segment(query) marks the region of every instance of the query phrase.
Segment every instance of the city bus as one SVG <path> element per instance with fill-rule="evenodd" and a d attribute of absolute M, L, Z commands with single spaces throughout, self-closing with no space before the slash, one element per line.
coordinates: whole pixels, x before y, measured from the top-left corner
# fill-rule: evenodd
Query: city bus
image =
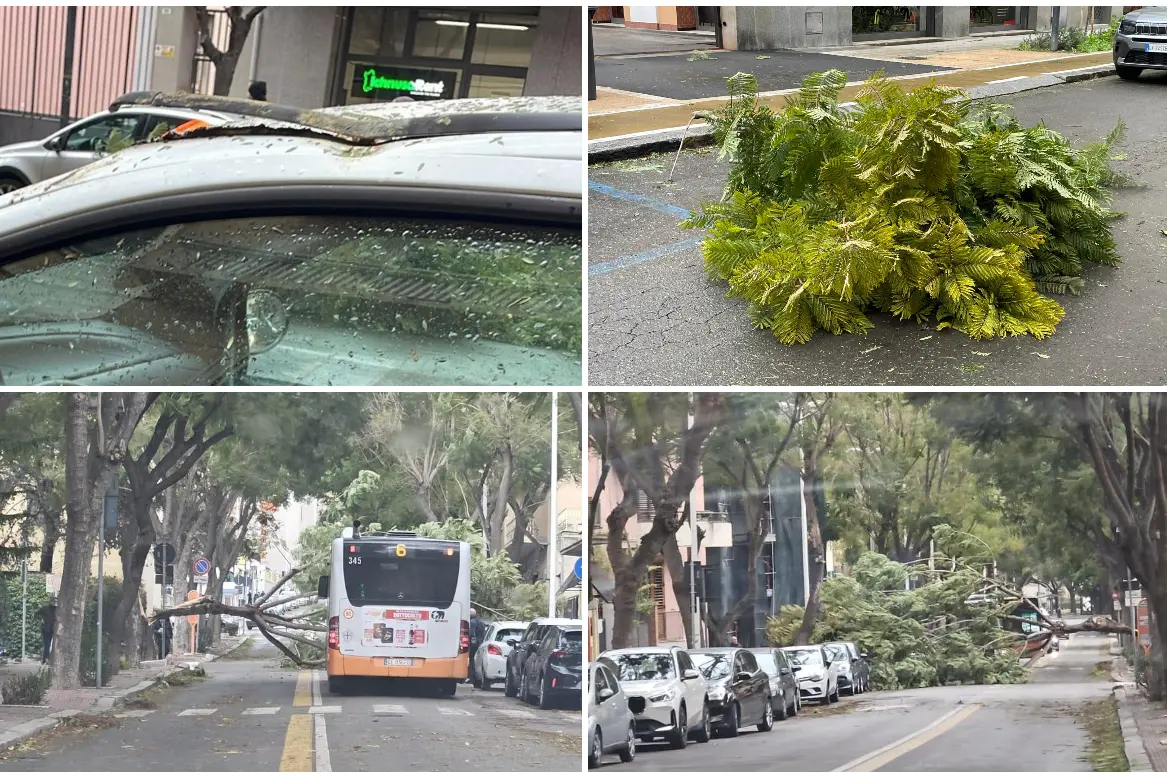
<path fill-rule="evenodd" d="M 422 538 L 411 532 L 361 533 L 357 521 L 332 542 L 330 574 L 319 579 L 319 595 L 328 599 L 327 673 L 329 693 L 342 694 L 355 679 L 375 677 L 418 679 L 433 683 L 436 692 L 453 697 L 460 682 L 469 676 L 470 549 L 468 543 Z"/>

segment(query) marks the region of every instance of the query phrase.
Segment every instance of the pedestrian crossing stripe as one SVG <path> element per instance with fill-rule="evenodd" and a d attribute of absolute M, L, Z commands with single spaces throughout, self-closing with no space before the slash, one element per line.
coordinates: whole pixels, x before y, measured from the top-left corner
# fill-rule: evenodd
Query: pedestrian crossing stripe
<path fill-rule="evenodd" d="M 404 705 L 396 704 L 375 704 L 373 707 L 374 714 L 392 714 L 405 715 L 408 711 Z"/>
<path fill-rule="evenodd" d="M 121 718 L 125 719 L 132 718 L 142 718 L 154 712 L 153 710 L 132 710 L 128 711 L 124 711 L 113 714 L 117 718 Z"/>
<path fill-rule="evenodd" d="M 280 707 L 259 707 L 257 708 L 251 708 L 244 710 L 242 715 L 275 715 L 280 709 Z"/>
<path fill-rule="evenodd" d="M 464 709 L 443 707 L 439 706 L 437 709 L 439 713 L 444 715 L 463 716 L 472 716 L 476 715 Z"/>
<path fill-rule="evenodd" d="M 216 709 L 209 709 L 193 708 L 182 711 L 177 715 L 182 716 L 203 716 L 215 713 Z"/>
<path fill-rule="evenodd" d="M 308 708 L 308 713 L 312 714 L 335 713 L 339 713 L 342 711 L 342 707 L 338 705 L 315 705 Z"/>
<path fill-rule="evenodd" d="M 509 717 L 531 719 L 536 718 L 536 715 L 532 712 L 520 709 L 501 709 L 496 712 Z"/>

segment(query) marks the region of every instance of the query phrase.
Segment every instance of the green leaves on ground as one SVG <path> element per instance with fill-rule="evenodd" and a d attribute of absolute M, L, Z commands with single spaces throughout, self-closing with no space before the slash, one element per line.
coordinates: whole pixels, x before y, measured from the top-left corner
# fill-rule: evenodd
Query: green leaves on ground
<path fill-rule="evenodd" d="M 709 117 L 723 156 L 732 160 L 723 201 L 706 204 L 682 226 L 709 230 L 703 245 L 707 272 L 728 283 L 730 295 L 746 300 L 754 326 L 769 329 L 784 344 L 806 343 L 818 329 L 835 334 L 864 332 L 873 326 L 869 313 L 878 312 L 960 331 L 977 340 L 1022 334 L 1049 337 L 1065 313 L 1060 305 L 1045 295 L 1081 291 L 1083 263 L 1119 264 L 1110 228 L 1109 187 L 1122 182 L 1110 168 L 1111 148 L 1122 139 L 1122 123 L 1104 140 L 1075 151 L 1062 136 L 1042 125 L 1026 128 L 998 105 L 973 112 L 959 89 L 932 84 L 909 91 L 879 75 L 866 82 L 851 112 L 839 105 L 846 74 L 833 70 L 809 76 L 784 110 L 776 112 L 758 100 L 756 78 L 742 72 L 728 79 L 729 104 Z"/>
<path fill-rule="evenodd" d="M 1027 675 L 1018 662 L 1018 654 L 1009 648 L 1016 636 L 999 628 L 994 609 L 965 604 L 968 597 L 979 590 L 982 580 L 974 571 L 958 566 L 955 572 L 931 572 L 895 562 L 880 554 L 863 553 L 849 577 L 827 578 L 821 585 L 821 612 L 812 637 L 813 642 L 851 641 L 870 654 L 872 688 L 889 690 L 944 685 L 1007 683 L 1023 682 Z M 802 621 L 803 608 L 788 605 L 768 621 L 766 636 L 772 645 L 789 645 Z M 960 534 L 937 526 L 936 535 L 958 555 L 969 549 L 961 549 Z M 914 589 L 904 589 L 910 579 L 920 584 Z"/>

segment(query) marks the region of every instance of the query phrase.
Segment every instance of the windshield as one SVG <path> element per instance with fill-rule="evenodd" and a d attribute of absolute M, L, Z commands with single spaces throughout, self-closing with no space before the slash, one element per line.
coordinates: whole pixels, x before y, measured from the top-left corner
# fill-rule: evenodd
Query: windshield
<path fill-rule="evenodd" d="M 355 606 L 394 604 L 412 606 L 448 608 L 454 600 L 459 576 L 460 552 L 454 543 L 454 554 L 444 553 L 451 546 L 420 548 L 409 548 L 406 556 L 396 556 L 395 546 L 384 544 L 355 544 L 347 542 L 343 551 L 343 576 L 348 600 Z"/>
<path fill-rule="evenodd" d="M 779 669 L 773 653 L 765 653 L 763 654 L 755 654 L 756 660 L 760 668 L 770 676 L 774 676 L 779 674 Z"/>
<path fill-rule="evenodd" d="M 825 649 L 830 660 L 833 661 L 847 661 L 849 658 L 849 654 L 845 646 L 841 645 L 826 645 Z"/>
<path fill-rule="evenodd" d="M 609 658 L 616 664 L 620 681 L 645 681 L 668 680 L 677 677 L 674 663 L 671 654 L 661 653 L 612 654 Z"/>
<path fill-rule="evenodd" d="M 823 661 L 821 651 L 817 649 L 805 649 L 785 650 L 792 664 L 806 666 L 823 666 Z"/>
<path fill-rule="evenodd" d="M 709 680 L 719 680 L 729 677 L 731 671 L 730 654 L 712 654 L 692 653 L 691 657 L 704 677 Z"/>
<path fill-rule="evenodd" d="M 119 232 L 35 255 L 3 266 L 0 280 L 0 376 L 7 385 L 78 383 L 156 385 L 254 384 L 263 385 L 533 385 L 578 384 L 581 379 L 582 324 L 581 237 L 578 229 L 368 216 L 320 215 L 210 220 Z"/>

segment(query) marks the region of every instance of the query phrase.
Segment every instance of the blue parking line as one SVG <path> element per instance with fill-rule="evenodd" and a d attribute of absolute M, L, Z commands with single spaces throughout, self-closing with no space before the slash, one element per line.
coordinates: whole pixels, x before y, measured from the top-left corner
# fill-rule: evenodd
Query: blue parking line
<path fill-rule="evenodd" d="M 698 246 L 705 236 L 699 236 L 664 245 L 631 255 L 600 263 L 589 265 L 588 272 L 589 277 L 607 274 L 619 269 L 651 261 L 684 250 Z"/>
<path fill-rule="evenodd" d="M 678 219 L 687 219 L 692 214 L 688 210 L 650 197 L 619 189 L 600 183 L 589 180 L 588 184 L 589 190 L 603 194 L 614 198 L 641 204 L 663 213 L 673 216 Z"/>

